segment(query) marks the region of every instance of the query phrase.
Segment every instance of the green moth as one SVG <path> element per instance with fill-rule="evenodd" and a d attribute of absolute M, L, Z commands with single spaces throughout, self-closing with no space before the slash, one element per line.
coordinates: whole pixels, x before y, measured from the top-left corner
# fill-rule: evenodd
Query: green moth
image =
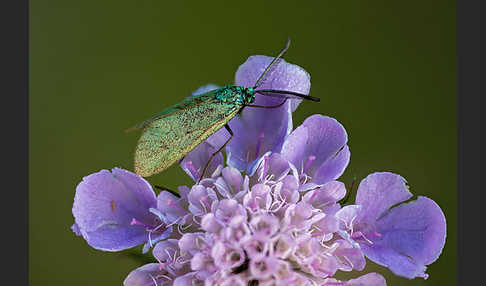
<path fill-rule="evenodd" d="M 163 171 L 175 163 L 183 159 L 185 155 L 221 128 L 225 127 L 231 136 L 209 159 L 201 174 L 202 178 L 212 158 L 222 150 L 233 137 L 233 133 L 227 123 L 246 107 L 267 108 L 277 108 L 284 104 L 287 99 L 300 98 L 316 101 L 321 101 L 318 98 L 290 91 L 265 89 L 257 89 L 259 85 L 271 68 L 283 55 L 290 46 L 290 38 L 284 48 L 272 61 L 266 68 L 253 87 L 247 88 L 240 86 L 228 85 L 221 88 L 188 98 L 179 103 L 168 108 L 127 130 L 144 129 L 137 144 L 134 157 L 134 164 L 135 172 L 141 176 L 147 177 Z M 267 96 L 277 96 L 283 99 L 282 103 L 274 106 L 267 106 L 253 105 L 256 93 Z"/>

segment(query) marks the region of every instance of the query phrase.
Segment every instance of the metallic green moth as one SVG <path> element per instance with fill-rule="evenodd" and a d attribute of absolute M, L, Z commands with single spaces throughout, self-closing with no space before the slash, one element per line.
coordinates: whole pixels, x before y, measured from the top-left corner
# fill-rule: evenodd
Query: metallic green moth
<path fill-rule="evenodd" d="M 233 134 L 227 123 L 239 113 L 245 107 L 275 108 L 280 106 L 288 99 L 298 97 L 315 101 L 320 99 L 314 97 L 289 91 L 273 90 L 255 90 L 269 70 L 286 51 L 291 43 L 288 39 L 286 46 L 268 66 L 252 88 L 230 85 L 185 99 L 181 102 L 166 109 L 147 120 L 127 130 L 144 129 L 137 144 L 134 157 L 134 164 L 135 172 L 141 176 L 147 177 L 163 171 L 181 159 L 198 145 L 221 128 L 225 126 L 231 135 L 228 140 L 213 156 L 220 152 L 231 139 Z M 276 94 L 287 95 L 280 97 L 284 99 L 282 103 L 276 106 L 264 106 L 250 105 L 254 102 L 256 93 L 272 96 Z M 212 157 L 211 157 L 202 173 L 202 177 Z"/>

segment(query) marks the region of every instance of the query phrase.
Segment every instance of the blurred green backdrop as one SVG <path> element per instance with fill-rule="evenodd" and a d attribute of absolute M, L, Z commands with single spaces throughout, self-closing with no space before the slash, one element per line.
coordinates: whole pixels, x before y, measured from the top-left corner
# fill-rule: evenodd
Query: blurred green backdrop
<path fill-rule="evenodd" d="M 368 270 L 378 271 L 385 276 L 389 285 L 456 285 L 456 194 L 456 146 L 456 1 L 237 1 L 104 1 L 46 0 L 30 2 L 30 220 L 29 224 L 30 285 L 120 285 L 127 274 L 140 264 L 128 256 L 94 250 L 69 230 L 73 220 L 71 209 L 76 185 L 88 174 L 117 166 L 133 170 L 132 156 L 139 133 L 124 134 L 124 129 L 179 101 L 200 86 L 210 82 L 218 84 L 232 83 L 236 69 L 248 56 L 256 54 L 275 55 L 289 36 L 293 41 L 285 60 L 303 66 L 311 75 L 311 94 L 322 98 L 322 103 L 303 102 L 294 114 L 294 126 L 298 126 L 308 115 L 319 113 L 336 117 L 348 130 L 352 161 L 341 179 L 348 185 L 354 176 L 360 180 L 373 171 L 391 171 L 399 173 L 408 180 L 413 193 L 433 198 L 443 208 L 448 224 L 446 244 L 441 257 L 427 269 L 431 278 L 410 280 L 393 276 L 387 269 L 368 263 Z M 177 165 L 165 172 L 148 180 L 174 188 L 191 182 Z"/>

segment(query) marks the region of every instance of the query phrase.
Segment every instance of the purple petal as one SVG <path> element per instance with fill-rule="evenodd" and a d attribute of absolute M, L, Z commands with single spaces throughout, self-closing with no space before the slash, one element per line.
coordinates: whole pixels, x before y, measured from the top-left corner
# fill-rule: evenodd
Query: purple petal
<path fill-rule="evenodd" d="M 272 153 L 269 155 L 264 156 L 257 169 L 256 178 L 251 179 L 256 179 L 256 183 L 270 178 L 273 181 L 279 181 L 291 171 L 291 167 L 289 163 L 281 154 L 277 153 Z"/>
<path fill-rule="evenodd" d="M 129 273 L 129 274 L 126 278 L 123 283 L 124 286 L 137 286 L 152 285 L 156 285 L 154 284 L 160 285 L 160 283 L 166 282 L 172 279 L 172 278 L 168 276 L 168 272 L 164 269 L 160 269 L 160 265 L 157 263 L 151 263 L 142 266 L 136 269 Z"/>
<path fill-rule="evenodd" d="M 210 211 L 212 202 L 217 200 L 217 196 L 214 190 L 210 188 L 207 188 L 201 185 L 194 185 L 188 195 L 187 198 L 189 205 L 188 209 L 195 215 L 200 216 Z"/>
<path fill-rule="evenodd" d="M 157 197 L 157 208 L 165 217 L 168 224 L 172 223 L 176 223 L 181 224 L 184 222 L 182 218 L 189 213 L 182 205 L 182 199 L 178 197 L 167 191 L 162 191 Z"/>
<path fill-rule="evenodd" d="M 287 62 L 283 59 L 280 59 L 278 63 L 274 65 L 256 90 L 267 89 L 272 89 L 297 92 L 303 94 L 309 94 L 311 84 L 310 83 L 310 75 L 302 68 L 296 65 Z M 235 84 L 246 87 L 253 87 L 258 79 L 274 58 L 275 57 L 259 56 L 250 56 L 238 69 L 235 76 Z M 302 100 L 292 99 L 291 110 L 294 111 Z M 257 95 L 257 97 L 263 97 L 265 96 Z M 277 100 L 271 103 L 277 102 L 281 102 Z"/>
<path fill-rule="evenodd" d="M 368 258 L 379 264 L 387 267 L 395 274 L 409 278 L 422 277 L 427 278 L 427 274 L 425 274 L 426 265 L 430 264 L 436 260 L 442 251 L 445 242 L 446 232 L 446 223 L 444 215 L 439 206 L 432 200 L 425 197 L 419 196 L 417 200 L 409 203 L 402 204 L 392 209 L 388 212 L 376 222 L 376 230 L 381 236 L 373 240 L 373 244 L 370 245 L 366 244 L 362 245 L 362 249 Z"/>
<path fill-rule="evenodd" d="M 77 187 L 72 210 L 78 230 L 91 247 L 106 251 L 117 251 L 133 247 L 147 241 L 147 233 L 145 227 L 138 225 L 131 225 L 131 220 L 135 219 L 144 224 L 155 225 L 155 216 L 149 212 L 149 208 L 155 207 L 156 203 L 155 195 L 149 183 L 137 174 L 118 168 L 114 168 L 111 174 L 108 170 L 103 170 L 85 177 Z"/>
<path fill-rule="evenodd" d="M 208 162 L 209 164 L 205 172 L 204 177 L 205 178 L 211 177 L 218 167 L 220 165 L 224 165 L 224 160 L 223 156 L 221 152 L 216 155 L 210 162 L 209 161 L 212 154 L 216 152 L 219 149 L 212 146 L 206 141 L 200 144 L 185 156 L 180 165 L 185 172 L 196 182 L 199 180 L 205 167 Z"/>
<path fill-rule="evenodd" d="M 334 255 L 339 257 L 341 262 L 339 268 L 344 271 L 351 271 L 354 269 L 359 271 L 363 270 L 366 264 L 366 261 L 362 252 L 361 249 L 355 247 L 350 243 L 344 240 L 335 240 L 339 243 L 339 247 L 335 250 Z"/>
<path fill-rule="evenodd" d="M 359 277 L 358 278 L 347 281 L 346 286 L 386 286 L 386 281 L 384 277 L 377 273 L 372 272 L 374 273 L 369 273 Z"/>
<path fill-rule="evenodd" d="M 231 188 L 233 193 L 235 193 L 239 192 L 243 182 L 243 178 L 241 174 L 237 169 L 230 167 L 226 167 L 222 169 L 222 176 L 224 179 L 229 188 Z"/>
<path fill-rule="evenodd" d="M 358 221 L 364 226 L 360 230 L 363 232 L 369 232 L 374 231 L 371 229 L 366 229 L 366 224 L 372 226 L 381 215 L 392 206 L 396 204 L 404 201 L 412 197 L 412 195 L 409 191 L 404 178 L 396 174 L 388 172 L 378 172 L 369 175 L 361 181 L 357 191 L 356 200 L 356 205 L 362 205 L 363 208 Z"/>
<path fill-rule="evenodd" d="M 234 135 L 233 138 L 227 145 L 226 150 L 228 158 L 227 163 L 228 165 L 236 168 L 241 171 L 246 171 L 251 176 L 253 174 L 251 169 L 260 158 L 269 151 L 274 152 L 279 152 L 285 139 L 292 129 L 292 121 L 290 113 L 289 106 L 286 104 L 280 108 L 270 109 L 265 109 L 246 107 L 243 112 L 228 123 Z"/>
<path fill-rule="evenodd" d="M 347 230 L 351 230 L 351 232 L 354 228 L 354 224 L 356 223 L 356 219 L 358 216 L 362 211 L 362 206 L 360 205 L 347 205 L 342 208 L 336 213 L 336 217 L 340 220 L 341 224 L 341 228 Z"/>
<path fill-rule="evenodd" d="M 229 122 L 229 125 L 235 135 L 226 148 L 228 155 L 228 165 L 232 166 L 242 171 L 246 171 L 251 175 L 254 168 L 250 170 L 250 166 L 268 151 L 275 152 L 279 152 L 285 139 L 292 129 L 292 120 L 291 113 L 297 106 L 299 100 L 292 99 L 287 101 L 285 104 L 278 108 L 267 109 L 251 107 L 245 107 L 241 114 Z M 310 78 L 307 72 L 301 68 L 295 65 L 287 63 L 283 59 L 267 76 L 265 80 L 257 89 L 271 89 L 286 90 L 308 94 L 310 87 Z M 251 87 L 255 84 L 258 78 L 273 58 L 264 56 L 253 56 L 248 58 L 246 62 L 241 65 L 236 73 L 235 84 L 240 86 Z M 279 104 L 284 100 L 281 98 L 270 97 L 257 94 L 254 105 L 274 106 Z"/>
<path fill-rule="evenodd" d="M 153 255 L 158 261 L 162 262 L 173 259 L 177 254 L 179 250 L 178 244 L 178 240 L 176 239 L 167 239 L 169 240 L 162 241 L 156 244 L 152 251 Z"/>
<path fill-rule="evenodd" d="M 315 208 L 322 209 L 335 203 L 345 197 L 346 191 L 344 183 L 337 181 L 331 181 L 318 188 L 308 192 L 303 196 L 303 200 L 311 204 Z"/>
<path fill-rule="evenodd" d="M 350 153 L 349 146 L 345 145 L 342 150 L 338 151 L 337 155 L 330 158 L 316 171 L 315 179 L 311 181 L 318 184 L 322 184 L 324 182 L 328 182 L 338 178 L 342 175 L 348 164 L 350 160 Z"/>
<path fill-rule="evenodd" d="M 182 276 L 177 277 L 174 281 L 173 284 L 173 286 L 190 286 L 197 285 L 196 282 L 198 280 L 195 276 L 195 273 L 193 272 L 189 273 L 188 273 Z"/>
<path fill-rule="evenodd" d="M 343 172 L 349 162 L 350 153 L 347 144 L 347 134 L 344 128 L 339 122 L 332 118 L 316 114 L 309 117 L 297 128 L 290 134 L 284 144 L 281 152 L 290 162 L 296 166 L 299 171 L 312 177 L 311 183 L 319 184 L 323 184 L 331 180 L 337 179 Z"/>

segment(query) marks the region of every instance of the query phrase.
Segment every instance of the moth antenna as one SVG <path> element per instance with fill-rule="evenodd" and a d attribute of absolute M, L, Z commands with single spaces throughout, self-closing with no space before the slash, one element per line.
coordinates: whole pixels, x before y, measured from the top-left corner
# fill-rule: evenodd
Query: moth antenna
<path fill-rule="evenodd" d="M 348 191 L 344 198 L 337 202 L 340 204 L 344 204 L 348 202 L 346 201 L 348 201 L 350 197 L 352 192 L 355 185 L 356 179 L 356 177 L 354 177 L 350 187 L 349 192 Z"/>
<path fill-rule="evenodd" d="M 283 97 L 285 98 L 285 96 L 272 95 L 275 94 L 291 95 L 295 96 L 308 100 L 314 101 L 316 102 L 320 102 L 320 98 L 307 95 L 291 91 L 279 90 L 267 89 L 263 89 L 261 90 L 256 90 L 255 92 L 265 96 L 270 96 L 282 98 Z M 293 97 L 286 97 L 291 99 Z"/>
<path fill-rule="evenodd" d="M 265 76 L 269 71 L 272 66 L 283 56 L 288 49 L 290 45 L 290 38 L 288 38 L 284 48 L 283 49 L 272 61 L 266 68 L 256 82 L 253 88 L 254 89 L 256 89 L 258 87 Z"/>

